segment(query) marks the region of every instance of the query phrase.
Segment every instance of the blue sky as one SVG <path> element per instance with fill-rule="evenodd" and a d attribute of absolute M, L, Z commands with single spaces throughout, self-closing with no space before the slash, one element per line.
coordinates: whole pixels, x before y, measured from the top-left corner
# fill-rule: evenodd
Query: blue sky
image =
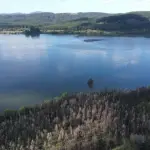
<path fill-rule="evenodd" d="M 71 13 L 80 12 L 101 12 L 116 13 L 120 12 L 139 11 L 150 11 L 150 0 L 0 0 L 1 2 L 0 9 L 0 13 L 12 13 L 19 12 L 28 13 L 36 11 L 53 12 L 57 13 L 62 12 L 73 12 Z"/>

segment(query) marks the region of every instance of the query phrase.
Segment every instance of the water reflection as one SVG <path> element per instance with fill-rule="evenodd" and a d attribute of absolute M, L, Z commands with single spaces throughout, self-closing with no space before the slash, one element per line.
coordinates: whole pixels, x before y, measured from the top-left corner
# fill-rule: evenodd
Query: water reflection
<path fill-rule="evenodd" d="M 93 87 L 93 86 L 86 86 L 90 76 L 94 81 L 94 91 L 104 88 L 134 88 L 138 86 L 142 86 L 150 83 L 150 77 L 149 79 L 150 71 L 148 65 L 150 63 L 149 54 L 150 44 L 149 46 L 150 39 L 140 38 L 105 38 L 102 41 L 86 43 L 84 41 L 84 37 L 75 38 L 74 36 L 59 36 L 41 35 L 40 38 L 26 38 L 22 35 L 0 35 L 0 109 L 3 109 L 7 107 L 17 108 L 21 105 L 25 105 L 38 103 L 43 100 L 53 96 L 55 96 L 65 91 L 72 92 L 89 91 L 89 87 Z"/>
<path fill-rule="evenodd" d="M 94 85 L 94 82 L 92 78 L 90 78 L 87 83 L 90 89 L 92 89 Z"/>
<path fill-rule="evenodd" d="M 94 49 L 88 50 L 77 50 L 79 49 L 75 50 L 74 52 L 77 58 L 78 57 L 89 57 L 97 55 L 102 55 L 104 58 L 107 54 L 107 52 L 103 50 L 92 50 Z"/>
<path fill-rule="evenodd" d="M 28 38 L 30 37 L 34 39 L 40 38 L 40 34 L 35 35 L 31 35 L 25 34 L 25 37 Z"/>
<path fill-rule="evenodd" d="M 112 56 L 112 60 L 115 66 L 118 67 L 126 67 L 128 65 L 134 65 L 138 64 L 140 58 L 142 54 L 142 50 L 135 49 L 135 51 L 133 48 L 131 52 L 131 50 L 125 51 L 122 53 L 123 52 L 119 51 L 118 50 L 113 52 Z"/>
<path fill-rule="evenodd" d="M 46 49 L 48 45 L 46 45 L 45 41 L 38 39 L 34 39 L 34 40 L 30 38 L 31 39 L 24 39 L 21 35 L 19 39 L 18 36 L 16 39 L 12 37 L 5 37 L 6 40 L 2 41 L 0 41 L 0 46 L 1 44 L 0 51 L 0 57 L 1 59 L 10 60 L 10 59 L 17 60 L 22 60 L 24 61 L 30 59 L 36 59 L 40 57 L 46 56 Z"/>

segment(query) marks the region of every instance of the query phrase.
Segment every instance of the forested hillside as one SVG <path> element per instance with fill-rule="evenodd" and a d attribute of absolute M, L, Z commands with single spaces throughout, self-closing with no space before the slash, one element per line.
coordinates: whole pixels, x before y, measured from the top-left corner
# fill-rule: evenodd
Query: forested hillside
<path fill-rule="evenodd" d="M 110 14 L 102 13 L 93 12 L 89 13 L 78 13 L 74 14 L 68 13 L 60 13 L 56 14 L 47 12 L 38 12 L 40 13 L 23 14 L 19 13 L 15 14 L 1 14 L 0 17 L 0 26 L 8 26 L 30 25 L 39 25 L 54 24 L 64 22 L 81 18 L 85 17 L 92 18 L 96 18 L 105 17 L 109 15 Z"/>
<path fill-rule="evenodd" d="M 31 26 L 35 26 L 39 28 L 42 32 L 42 33 L 67 34 L 85 34 L 104 35 L 108 34 L 115 35 L 150 35 L 150 11 L 146 11 L 148 12 L 133 12 L 122 14 L 111 14 L 91 12 L 92 13 L 79 13 L 75 14 L 67 13 L 61 13 L 57 14 L 51 13 L 40 13 L 40 12 L 28 14 L 1 14 L 0 17 L 0 33 L 4 33 L 8 31 L 12 31 L 15 33 L 21 33 Z"/>

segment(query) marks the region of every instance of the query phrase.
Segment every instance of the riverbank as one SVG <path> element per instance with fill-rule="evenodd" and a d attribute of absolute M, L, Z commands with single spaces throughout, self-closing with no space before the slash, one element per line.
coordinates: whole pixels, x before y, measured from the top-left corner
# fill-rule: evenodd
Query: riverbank
<path fill-rule="evenodd" d="M 78 31 L 66 30 L 46 30 L 48 31 L 41 30 L 41 34 L 45 34 L 58 35 L 75 35 L 76 37 L 83 36 L 106 36 L 115 37 L 113 36 L 120 37 L 118 36 L 122 37 L 120 36 L 125 37 L 150 37 L 150 33 L 139 33 L 135 32 L 135 33 L 130 32 L 132 33 L 116 32 L 110 32 L 98 30 L 82 30 Z M 0 31 L 0 34 L 7 34 L 5 35 L 14 34 L 24 34 L 24 30 L 15 30 L 17 31 L 11 30 L 2 30 L 4 31 Z"/>
<path fill-rule="evenodd" d="M 129 91 L 118 91 L 116 90 L 99 92 L 83 93 L 76 93 L 69 96 L 66 93 L 56 99 L 51 100 L 35 106 L 33 107 L 25 107 L 14 113 L 10 113 L 10 114 L 6 111 L 0 122 L 0 149 L 5 150 L 9 149 L 20 150 L 30 150 L 34 149 L 41 150 L 46 150 L 51 149 L 56 150 L 60 149 L 61 150 L 85 150 L 83 149 L 93 150 L 104 149 L 102 150 L 115 149 L 122 150 L 126 149 L 131 150 L 136 150 L 141 147 L 145 147 L 144 150 L 148 150 L 150 141 L 149 142 L 150 132 L 149 124 L 150 114 L 150 88 L 143 87 L 135 90 Z"/>
<path fill-rule="evenodd" d="M 8 34 L 6 35 L 13 34 L 23 34 L 23 31 L 14 31 L 8 30 L 6 31 L 0 31 L 0 34 Z"/>
<path fill-rule="evenodd" d="M 80 31 L 73 30 L 75 31 L 69 30 L 53 30 L 41 31 L 42 34 L 46 34 L 61 35 L 76 35 L 77 37 L 80 36 L 104 36 L 115 37 L 113 36 L 120 37 L 118 36 L 122 37 L 120 36 L 125 37 L 150 37 L 150 33 L 146 32 L 120 32 L 122 31 L 118 32 L 111 32 L 99 30 L 92 30 L 88 29 L 90 30 L 78 30 Z"/>

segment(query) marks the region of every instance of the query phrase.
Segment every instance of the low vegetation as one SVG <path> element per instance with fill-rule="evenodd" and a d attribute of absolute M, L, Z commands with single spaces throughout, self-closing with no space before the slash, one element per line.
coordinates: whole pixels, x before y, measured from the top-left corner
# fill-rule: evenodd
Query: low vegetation
<path fill-rule="evenodd" d="M 121 91 L 114 90 L 110 91 L 106 90 L 99 93 L 98 92 L 84 93 L 77 93 L 70 95 L 67 93 L 62 93 L 58 100 L 54 99 L 50 101 L 47 101 L 42 104 L 31 107 L 21 107 L 18 111 L 6 110 L 3 115 L 0 116 L 0 150 L 149 150 L 150 148 L 150 88 L 143 87 L 132 91 L 127 90 Z"/>

